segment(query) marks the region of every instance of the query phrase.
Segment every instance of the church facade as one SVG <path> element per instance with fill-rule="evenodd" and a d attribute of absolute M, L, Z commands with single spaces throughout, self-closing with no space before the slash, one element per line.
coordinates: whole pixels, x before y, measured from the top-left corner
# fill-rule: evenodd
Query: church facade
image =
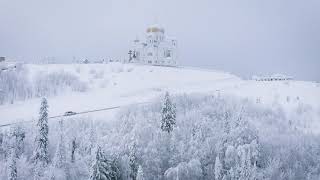
<path fill-rule="evenodd" d="M 146 29 L 146 36 L 145 40 L 134 39 L 133 44 L 132 50 L 130 53 L 130 62 L 141 64 L 157 65 L 162 66 L 178 66 L 177 42 L 174 38 L 170 38 L 165 35 L 165 29 L 157 25 L 153 25 Z"/>

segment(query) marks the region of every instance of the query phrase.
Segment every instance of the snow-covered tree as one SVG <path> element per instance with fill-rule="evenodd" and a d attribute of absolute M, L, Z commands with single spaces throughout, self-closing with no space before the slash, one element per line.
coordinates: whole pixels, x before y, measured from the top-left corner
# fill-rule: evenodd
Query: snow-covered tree
<path fill-rule="evenodd" d="M 171 102 L 170 96 L 168 92 L 166 92 L 164 99 L 164 100 L 161 112 L 161 127 L 162 131 L 168 132 L 168 133 L 172 132 L 173 128 L 176 124 L 176 109 L 175 104 Z"/>
<path fill-rule="evenodd" d="M 13 148 L 12 146 L 11 151 L 8 161 L 8 180 L 17 180 L 18 176 L 17 171 L 17 158 L 16 151 L 14 147 Z"/>
<path fill-rule="evenodd" d="M 165 171 L 167 172 L 163 173 L 167 180 L 188 180 L 201 179 L 202 175 L 201 163 L 200 162 L 198 159 L 193 159 L 188 162 L 183 162 L 179 163 L 176 167 L 172 167 Z"/>
<path fill-rule="evenodd" d="M 124 154 L 124 155 L 120 157 L 119 162 L 119 169 L 121 173 L 121 179 L 124 179 L 129 180 L 130 178 L 131 169 L 130 164 L 130 159 L 128 155 L 126 154 Z"/>
<path fill-rule="evenodd" d="M 222 180 L 223 176 L 223 168 L 222 164 L 218 155 L 216 156 L 215 165 L 215 169 L 214 167 L 215 173 L 215 180 Z"/>
<path fill-rule="evenodd" d="M 136 179 L 192 180 L 196 179 L 209 180 L 215 179 L 215 169 L 217 154 L 223 167 L 222 180 L 291 179 L 307 179 L 314 180 L 319 179 L 320 160 L 318 136 L 306 134 L 301 131 L 294 131 L 287 126 L 287 120 L 297 118 L 296 113 L 286 116 L 284 111 L 277 108 L 273 109 L 262 107 L 257 108 L 254 101 L 239 101 L 233 97 L 229 99 L 225 97 L 217 98 L 208 96 L 204 97 L 196 95 L 191 98 L 187 95 L 175 97 L 172 101 L 180 108 L 176 115 L 184 121 L 177 121 L 174 130 L 170 134 L 162 131 L 160 127 L 159 110 L 158 102 L 142 107 L 134 107 L 121 111 L 116 123 L 96 120 L 99 124 L 91 124 L 91 119 L 87 117 L 76 117 L 64 122 L 66 138 L 70 137 L 67 159 L 74 159 L 73 163 L 67 163 L 68 173 L 66 176 L 64 169 L 55 167 L 58 152 L 53 152 L 53 161 L 43 168 L 42 163 L 34 164 L 32 153 L 37 146 L 32 137 L 38 134 L 38 129 L 28 125 L 20 126 L 22 131 L 9 131 L 5 128 L 0 128 L 0 179 L 8 180 L 10 176 L 10 171 L 15 172 L 14 163 L 11 158 L 11 139 L 16 139 L 15 145 L 25 145 L 21 147 L 23 153 L 16 158 L 17 179 L 22 180 L 36 179 L 47 180 L 86 180 L 90 178 L 92 164 L 97 165 L 94 148 L 90 156 L 87 151 L 89 146 L 94 147 L 96 143 L 90 144 L 94 139 L 96 132 L 101 132 L 103 138 L 99 139 L 108 148 L 100 163 L 100 169 L 110 179 L 122 179 L 129 180 L 131 171 L 130 162 L 136 162 L 133 157 L 137 156 L 138 161 L 144 169 L 138 167 Z M 58 150 L 60 145 L 60 133 L 59 126 L 50 126 L 49 142 L 58 142 L 50 144 L 49 152 Z M 136 155 L 126 147 L 132 142 L 136 142 L 137 147 L 142 147 L 141 151 L 137 148 Z M 303 111 L 303 109 L 301 119 L 314 118 L 308 114 L 314 110 Z M 40 168 L 35 174 L 33 174 L 33 168 Z M 246 112 L 240 112 L 241 108 L 245 108 Z M 121 171 L 121 177 L 117 176 Z"/>
<path fill-rule="evenodd" d="M 238 151 L 239 161 L 238 170 L 240 174 L 240 178 L 241 180 L 250 179 L 251 175 L 251 168 L 252 170 L 251 163 L 251 155 L 250 146 L 247 144 L 243 144 L 245 145 L 241 145 L 238 147 Z"/>
<path fill-rule="evenodd" d="M 131 147 L 130 149 L 129 156 L 130 173 L 130 179 L 132 180 L 136 180 L 138 168 L 138 166 L 136 154 L 136 144 L 134 143 Z"/>
<path fill-rule="evenodd" d="M 9 103 L 13 104 L 17 100 L 25 100 L 30 98 L 39 97 L 43 96 L 56 95 L 63 92 L 68 89 L 70 89 L 73 91 L 85 91 L 87 88 L 87 83 L 83 82 L 76 76 L 70 73 L 65 72 L 65 71 L 44 73 L 40 72 L 36 73 L 32 79 L 28 78 L 30 74 L 29 73 L 28 68 L 21 67 L 6 71 L 2 71 L 0 77 L 0 104 Z"/>
<path fill-rule="evenodd" d="M 142 166 L 139 165 L 138 169 L 137 174 L 136 180 L 145 180 L 143 171 Z"/>
<path fill-rule="evenodd" d="M 74 163 L 75 161 L 75 152 L 77 147 L 76 142 L 76 138 L 74 137 L 71 142 L 71 163 Z"/>
<path fill-rule="evenodd" d="M 119 174 L 118 170 L 113 161 L 108 160 L 102 151 L 101 147 L 98 146 L 97 149 L 94 162 L 92 168 L 91 174 L 90 176 L 90 180 L 117 180 L 119 176 Z"/>
<path fill-rule="evenodd" d="M 255 138 L 250 144 L 251 148 L 251 160 L 254 167 L 257 167 L 258 160 L 260 155 L 260 147 L 258 142 Z"/>
<path fill-rule="evenodd" d="M 23 145 L 24 145 L 23 141 L 25 137 L 25 133 L 22 129 L 21 126 L 17 125 L 18 126 L 15 126 L 10 129 L 9 142 L 8 141 L 9 153 L 7 162 L 8 174 L 8 179 L 11 180 L 15 180 L 18 178 L 17 169 L 17 162 L 19 157 L 23 152 Z"/>
<path fill-rule="evenodd" d="M 34 153 L 33 157 L 35 174 L 34 179 L 37 180 L 41 177 L 44 168 L 48 166 L 49 161 L 48 144 L 49 144 L 48 137 L 49 128 L 48 125 L 48 104 L 46 98 L 43 98 L 41 104 L 39 115 L 39 117 L 36 127 L 37 125 L 37 132 L 36 136 Z"/>
<path fill-rule="evenodd" d="M 24 148 L 25 130 L 23 129 L 21 125 L 13 125 L 15 126 L 11 127 L 9 135 L 8 134 L 9 146 L 10 147 L 9 149 L 13 148 L 15 149 L 15 153 L 18 159 L 22 152 L 23 154 Z"/>
<path fill-rule="evenodd" d="M 57 147 L 56 152 L 54 159 L 54 166 L 57 168 L 65 168 L 66 164 L 66 154 L 65 139 L 64 141 L 65 136 L 63 126 L 63 120 L 60 120 L 59 123 L 59 138 Z"/>
<path fill-rule="evenodd" d="M 234 180 L 238 179 L 238 175 L 236 171 L 233 167 L 231 167 L 228 173 L 229 177 L 230 180 Z"/>
<path fill-rule="evenodd" d="M 93 121 L 90 121 L 89 133 L 88 138 L 88 142 L 87 142 L 88 144 L 86 148 L 86 152 L 90 155 L 92 155 L 94 152 L 94 148 L 96 145 L 97 141 L 97 137 L 96 128 L 93 123 Z"/>

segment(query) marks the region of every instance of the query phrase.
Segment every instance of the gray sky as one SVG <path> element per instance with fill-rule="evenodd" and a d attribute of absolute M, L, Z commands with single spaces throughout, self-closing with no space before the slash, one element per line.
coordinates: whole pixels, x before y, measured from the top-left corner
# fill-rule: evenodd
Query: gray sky
<path fill-rule="evenodd" d="M 231 72 L 244 77 L 249 77 L 254 74 L 261 74 L 282 73 L 294 76 L 299 79 L 320 81 L 320 0 L 314 0 L 196 0 L 68 0 L 0 0 L 0 55 L 12 57 L 41 57 L 46 56 L 69 57 L 100 57 L 121 58 L 125 57 L 131 42 L 137 36 L 143 39 L 146 26 L 156 23 L 162 25 L 166 30 L 167 35 L 176 37 L 179 44 L 179 51 L 181 64 L 218 69 Z"/>

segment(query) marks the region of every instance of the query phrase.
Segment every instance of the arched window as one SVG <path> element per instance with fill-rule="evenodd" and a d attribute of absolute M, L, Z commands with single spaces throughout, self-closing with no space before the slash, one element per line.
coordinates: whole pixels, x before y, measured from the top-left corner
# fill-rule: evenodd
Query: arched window
<path fill-rule="evenodd" d="M 166 59 L 167 58 L 171 57 L 171 50 L 167 50 L 165 54 Z"/>

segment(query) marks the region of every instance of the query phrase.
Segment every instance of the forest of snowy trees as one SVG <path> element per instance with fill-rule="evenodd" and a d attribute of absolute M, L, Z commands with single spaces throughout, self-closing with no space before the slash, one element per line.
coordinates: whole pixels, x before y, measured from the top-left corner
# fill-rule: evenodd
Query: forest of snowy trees
<path fill-rule="evenodd" d="M 276 105 L 271 108 L 264 107 L 248 100 L 234 97 L 227 97 L 199 95 L 189 95 L 171 96 L 168 92 L 162 97 L 150 104 L 131 106 L 121 110 L 114 119 L 94 119 L 89 116 L 83 117 L 66 117 L 62 119 L 48 121 L 48 114 L 50 110 L 50 103 L 44 98 L 41 103 L 38 117 L 33 124 L 17 124 L 9 128 L 3 128 L 0 132 L 0 179 L 17 180 L 116 180 L 148 180 L 157 179 L 180 180 L 193 180 L 197 179 L 210 180 L 253 180 L 257 179 L 282 180 L 316 180 L 320 178 L 320 136 L 306 133 L 298 129 L 302 121 L 311 121 L 308 115 L 309 111 L 301 104 L 295 108 L 295 114 L 288 114 Z"/>
<path fill-rule="evenodd" d="M 67 90 L 74 91 L 80 91 L 82 92 L 87 90 L 87 84 L 79 80 L 79 78 L 69 73 L 62 71 L 46 73 L 48 72 L 39 72 L 35 74 L 35 78 L 30 78 L 31 74 L 28 70 L 22 66 L 17 69 L 4 71 L 0 71 L 0 105 L 2 104 L 9 103 L 13 104 L 16 100 L 25 100 L 30 98 L 37 97 L 56 95 L 63 92 Z"/>

